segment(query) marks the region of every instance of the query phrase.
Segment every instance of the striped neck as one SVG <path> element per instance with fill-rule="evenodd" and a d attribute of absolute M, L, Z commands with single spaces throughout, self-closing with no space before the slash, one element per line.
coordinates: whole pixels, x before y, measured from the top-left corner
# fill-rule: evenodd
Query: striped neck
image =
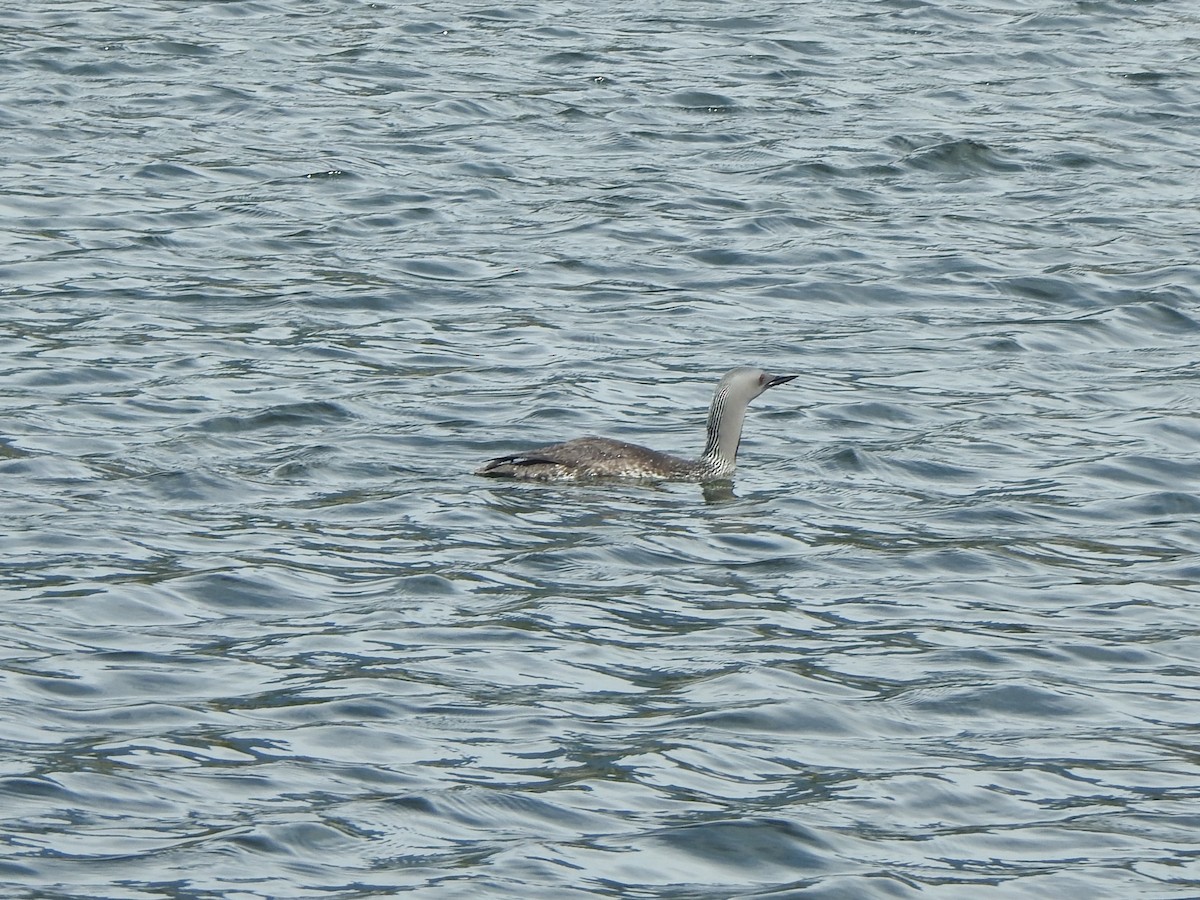
<path fill-rule="evenodd" d="M 746 400 L 740 397 L 731 397 L 728 385 L 722 383 L 717 389 L 710 407 L 707 424 L 707 443 L 699 461 L 707 473 L 715 477 L 727 477 L 733 473 L 747 405 Z"/>

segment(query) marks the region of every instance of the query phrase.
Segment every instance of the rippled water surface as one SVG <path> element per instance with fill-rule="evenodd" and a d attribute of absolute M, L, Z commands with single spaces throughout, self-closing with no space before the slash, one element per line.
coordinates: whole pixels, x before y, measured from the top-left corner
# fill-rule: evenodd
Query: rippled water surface
<path fill-rule="evenodd" d="M 0 880 L 12 898 L 620 897 L 1200 897 L 1200 13 L 1193 2 L 832 0 L 825 3 L 409 4 L 241 2 L 29 3 L 3 24 L 0 477 L 5 523 L 0 627 Z M 593 432 L 695 454 L 715 379 L 738 363 L 799 375 L 750 409 L 735 485 L 513 484 L 470 476 L 482 459 Z"/>

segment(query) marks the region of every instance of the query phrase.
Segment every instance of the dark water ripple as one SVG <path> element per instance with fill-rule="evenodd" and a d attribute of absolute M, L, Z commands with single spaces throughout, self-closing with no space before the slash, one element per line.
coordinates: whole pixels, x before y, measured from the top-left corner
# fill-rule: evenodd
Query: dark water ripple
<path fill-rule="evenodd" d="M 1200 891 L 1196 700 L 1200 700 L 1200 435 L 1196 15 L 1187 3 L 862 3 L 572 7 L 553 2 L 455 7 L 252 0 L 198 5 L 56 3 L 8 13 L 0 43 L 3 136 L 0 487 L 6 514 L 0 641 L 0 875 L 13 898 L 445 897 L 1195 897 Z M 501 485 L 466 476 L 480 460 L 530 442 L 594 432 L 693 451 L 714 378 L 738 362 L 800 373 L 752 409 L 733 492 L 682 485 Z"/>

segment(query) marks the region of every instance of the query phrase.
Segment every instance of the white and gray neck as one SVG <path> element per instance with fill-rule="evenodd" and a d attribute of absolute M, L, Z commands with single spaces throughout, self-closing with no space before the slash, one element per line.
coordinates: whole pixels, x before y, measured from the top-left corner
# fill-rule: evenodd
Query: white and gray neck
<path fill-rule="evenodd" d="M 736 391 L 723 381 L 715 392 L 707 420 L 707 442 L 699 461 L 707 473 L 719 478 L 729 477 L 736 467 L 736 459 L 746 411 L 750 398 L 744 392 Z"/>
<path fill-rule="evenodd" d="M 700 476 L 721 479 L 730 477 L 734 471 L 747 405 L 770 387 L 793 380 L 795 376 L 776 376 L 757 368 L 741 367 L 729 371 L 717 386 L 710 408 L 707 423 L 707 442 L 703 453 L 695 464 Z"/>

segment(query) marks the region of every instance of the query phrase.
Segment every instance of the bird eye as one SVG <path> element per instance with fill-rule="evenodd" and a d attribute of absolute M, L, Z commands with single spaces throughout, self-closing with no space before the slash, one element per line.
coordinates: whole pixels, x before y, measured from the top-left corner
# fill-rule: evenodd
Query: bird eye
<path fill-rule="evenodd" d="M 761 385 L 765 385 L 768 377 L 764 374 L 760 374 L 757 382 Z"/>

